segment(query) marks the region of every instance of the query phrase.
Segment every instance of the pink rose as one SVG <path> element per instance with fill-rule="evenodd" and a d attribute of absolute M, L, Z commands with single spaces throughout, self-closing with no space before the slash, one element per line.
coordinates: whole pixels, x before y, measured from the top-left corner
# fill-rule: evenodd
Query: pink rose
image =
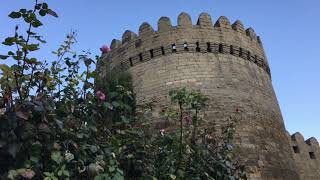
<path fill-rule="evenodd" d="M 186 116 L 183 118 L 184 120 L 187 124 L 191 124 L 192 122 L 192 118 L 190 116 Z"/>
<path fill-rule="evenodd" d="M 107 53 L 111 50 L 110 49 L 107 45 L 103 45 L 100 49 L 101 52 L 103 53 Z"/>
<path fill-rule="evenodd" d="M 213 138 L 214 137 L 209 134 L 208 134 L 204 136 L 209 140 L 212 140 Z"/>
<path fill-rule="evenodd" d="M 20 177 L 21 176 L 27 179 L 31 179 L 35 176 L 35 172 L 32 170 L 27 170 L 25 171 L 20 173 Z"/>
<path fill-rule="evenodd" d="M 98 92 L 97 90 L 96 95 L 101 101 L 104 101 L 106 98 L 105 94 L 103 92 L 99 91 Z"/>

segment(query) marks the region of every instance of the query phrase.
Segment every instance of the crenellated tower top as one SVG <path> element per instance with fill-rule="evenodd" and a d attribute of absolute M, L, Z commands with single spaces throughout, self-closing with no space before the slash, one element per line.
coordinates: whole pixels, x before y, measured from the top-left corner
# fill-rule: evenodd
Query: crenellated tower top
<path fill-rule="evenodd" d="M 103 55 L 103 59 L 107 59 L 111 61 L 112 67 L 122 70 L 126 70 L 135 65 L 159 56 L 167 55 L 173 53 L 191 52 L 212 53 L 221 53 L 234 55 L 253 62 L 265 70 L 270 76 L 270 71 L 267 59 L 263 49 L 261 39 L 257 36 L 252 28 L 245 29 L 240 20 L 236 21 L 231 25 L 229 20 L 226 17 L 222 16 L 213 24 L 210 14 L 205 13 L 201 13 L 198 18 L 197 22 L 194 26 L 190 16 L 186 13 L 181 13 L 178 17 L 177 26 L 172 25 L 170 18 L 166 17 L 161 17 L 158 21 L 158 29 L 154 30 L 150 24 L 146 22 L 141 24 L 138 35 L 130 30 L 126 30 L 122 36 L 122 40 L 113 39 L 110 46 L 111 47 L 111 51 Z"/>

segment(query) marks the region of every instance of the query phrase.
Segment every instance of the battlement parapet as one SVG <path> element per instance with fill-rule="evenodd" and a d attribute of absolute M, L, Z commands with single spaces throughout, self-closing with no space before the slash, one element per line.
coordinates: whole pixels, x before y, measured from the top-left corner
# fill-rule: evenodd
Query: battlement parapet
<path fill-rule="evenodd" d="M 312 137 L 306 140 L 304 138 L 301 133 L 297 132 L 292 135 L 289 138 L 292 145 L 292 149 L 294 153 L 298 155 L 301 154 L 302 156 L 306 156 L 305 158 L 309 157 L 309 159 L 316 159 L 320 160 L 320 150 L 319 143 L 316 138 Z"/>
<path fill-rule="evenodd" d="M 260 38 L 257 36 L 252 28 L 245 29 L 242 23 L 238 20 L 231 25 L 229 21 L 226 17 L 222 16 L 213 24 L 210 15 L 206 13 L 201 13 L 197 21 L 197 25 L 193 25 L 191 18 L 187 13 L 181 13 L 178 17 L 177 26 L 173 26 L 169 17 L 161 17 L 158 22 L 158 29 L 156 32 L 149 24 L 145 22 L 141 24 L 138 35 L 133 32 L 128 30 L 124 32 L 121 41 L 115 39 L 110 43 L 111 51 L 103 55 L 103 59 L 109 59 L 111 62 L 111 67 L 122 70 L 126 70 L 133 66 L 159 56 L 168 55 L 174 53 L 216 53 L 229 54 L 236 56 L 254 63 L 265 70 L 270 76 L 270 71 Z"/>
<path fill-rule="evenodd" d="M 312 137 L 306 140 L 304 138 L 301 133 L 297 132 L 292 135 L 288 134 L 289 141 L 292 147 L 292 151 L 294 159 L 296 163 L 297 167 L 300 172 L 301 179 L 314 179 L 320 177 L 320 150 L 319 143 L 316 138 Z"/>
<path fill-rule="evenodd" d="M 320 151 L 319 143 L 316 138 L 312 137 L 306 140 L 305 139 L 301 133 L 299 132 L 297 132 L 292 135 L 291 136 L 291 140 L 293 144 L 300 145 L 307 145 L 315 148 L 319 148 Z"/>
<path fill-rule="evenodd" d="M 111 58 L 114 59 L 118 59 L 120 60 L 113 63 L 113 68 L 118 70 L 125 71 L 131 67 L 135 66 L 139 64 L 161 56 L 173 54 L 188 53 L 214 53 L 229 54 L 243 59 L 253 63 L 262 68 L 270 75 L 270 70 L 269 65 L 265 63 L 263 58 L 257 56 L 249 51 L 235 45 L 223 44 L 217 44 L 212 42 L 200 43 L 198 42 L 190 44 L 188 42 L 184 42 L 179 44 L 173 43 L 168 44 L 168 45 L 155 48 L 144 51 L 139 52 L 139 53 L 132 56 L 127 59 L 123 59 L 121 60 L 120 56 Z M 109 56 L 105 58 L 110 58 Z"/>

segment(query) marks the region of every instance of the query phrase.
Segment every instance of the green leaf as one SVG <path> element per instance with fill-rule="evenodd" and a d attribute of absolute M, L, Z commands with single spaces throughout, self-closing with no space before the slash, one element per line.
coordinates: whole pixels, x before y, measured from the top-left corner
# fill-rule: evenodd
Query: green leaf
<path fill-rule="evenodd" d="M 82 139 L 84 136 L 84 134 L 82 133 L 78 133 L 76 134 L 77 138 Z"/>
<path fill-rule="evenodd" d="M 59 151 L 53 151 L 51 155 L 51 159 L 53 160 L 58 164 L 59 164 L 63 161 L 63 157 L 61 156 L 61 152 Z"/>
<path fill-rule="evenodd" d="M 129 110 L 127 111 L 131 111 L 132 110 L 132 106 L 128 105 L 129 104 L 124 104 L 124 109 Z"/>
<path fill-rule="evenodd" d="M 11 51 L 9 51 L 8 54 L 10 56 L 14 55 L 15 54 Z"/>
<path fill-rule="evenodd" d="M 42 8 L 39 12 L 39 15 L 44 16 L 47 14 L 47 10 L 43 9 Z"/>
<path fill-rule="evenodd" d="M 43 9 L 48 9 L 48 4 L 47 3 L 43 3 L 42 6 Z"/>
<path fill-rule="evenodd" d="M 21 17 L 21 13 L 19 12 L 14 12 L 14 11 L 10 13 L 9 16 L 11 18 L 15 19 L 16 18 L 20 18 Z"/>
<path fill-rule="evenodd" d="M 88 78 L 95 78 L 97 75 L 96 71 L 92 71 L 91 74 L 90 72 Z"/>
<path fill-rule="evenodd" d="M 62 176 L 62 170 L 59 170 L 58 172 L 58 176 Z"/>
<path fill-rule="evenodd" d="M 21 51 L 17 51 L 16 53 L 18 58 L 21 59 L 23 55 L 23 52 Z"/>
<path fill-rule="evenodd" d="M 89 126 L 90 130 L 94 131 L 92 132 L 97 132 L 97 130 L 96 126 Z"/>
<path fill-rule="evenodd" d="M 114 177 L 115 180 L 124 180 L 124 177 L 120 174 L 117 173 Z"/>
<path fill-rule="evenodd" d="M 33 163 L 38 163 L 39 162 L 39 158 L 34 156 L 31 156 L 30 159 L 30 161 L 35 162 Z"/>
<path fill-rule="evenodd" d="M 8 66 L 5 64 L 0 64 L 0 70 L 3 72 L 10 72 L 10 70 L 9 66 Z"/>
<path fill-rule="evenodd" d="M 24 14 L 25 12 L 26 14 L 26 9 L 20 9 L 20 13 Z"/>
<path fill-rule="evenodd" d="M 120 116 L 121 121 L 124 123 L 129 123 L 129 119 L 125 116 L 121 115 L 123 116 Z"/>
<path fill-rule="evenodd" d="M 96 153 L 98 151 L 98 147 L 94 145 L 91 145 L 89 148 L 92 153 Z"/>
<path fill-rule="evenodd" d="M 35 20 L 31 23 L 32 26 L 36 28 L 43 25 L 42 22 L 37 19 Z"/>
<path fill-rule="evenodd" d="M 34 51 L 39 49 L 39 44 L 31 44 L 27 46 L 27 49 L 31 51 Z"/>
<path fill-rule="evenodd" d="M 40 9 L 42 4 L 36 4 L 35 7 L 35 9 L 39 10 Z"/>
<path fill-rule="evenodd" d="M 176 178 L 176 176 L 172 174 L 169 175 L 171 179 L 175 180 Z"/>
<path fill-rule="evenodd" d="M 109 95 L 110 99 L 117 97 L 119 94 L 118 92 L 110 92 Z"/>
<path fill-rule="evenodd" d="M 47 11 L 47 15 L 48 14 L 57 18 L 58 17 L 57 13 L 50 9 L 48 9 Z"/>
<path fill-rule="evenodd" d="M 24 16 L 24 21 L 27 23 L 31 23 L 32 22 L 32 18 L 29 16 Z"/>
<path fill-rule="evenodd" d="M 90 64 L 94 61 L 92 59 L 88 58 L 84 60 L 86 66 L 90 66 Z"/>
<path fill-rule="evenodd" d="M 32 58 L 28 60 L 28 63 L 30 64 L 34 64 L 38 61 L 37 60 L 36 58 Z"/>
<path fill-rule="evenodd" d="M 10 56 L 4 55 L 0 55 L 0 59 L 3 59 L 4 60 L 8 58 Z"/>
<path fill-rule="evenodd" d="M 95 175 L 94 180 L 101 180 L 104 179 L 100 176 L 96 176 Z"/>
<path fill-rule="evenodd" d="M 69 171 L 63 171 L 63 174 L 68 177 L 70 176 L 70 175 Z"/>
<path fill-rule="evenodd" d="M 72 65 L 69 59 L 68 58 L 65 62 L 68 67 L 71 67 Z"/>
<path fill-rule="evenodd" d="M 105 110 L 109 109 L 112 110 L 113 108 L 113 106 L 108 102 L 107 102 L 103 103 L 103 105 Z"/>
<path fill-rule="evenodd" d="M 120 106 L 120 103 L 116 101 L 114 101 L 113 100 L 112 105 L 116 108 Z"/>
<path fill-rule="evenodd" d="M 9 68 L 13 71 L 18 71 L 16 72 L 21 71 L 22 67 L 16 64 L 14 64 Z"/>
<path fill-rule="evenodd" d="M 27 31 L 26 30 L 27 34 L 31 35 L 35 35 L 38 34 L 31 31 Z"/>
<path fill-rule="evenodd" d="M 16 38 L 12 37 L 8 37 L 8 39 L 7 37 L 3 43 L 5 45 L 9 46 L 13 45 L 16 40 Z"/>
<path fill-rule="evenodd" d="M 123 174 L 123 171 L 121 169 L 117 169 L 117 172 L 121 174 Z"/>
<path fill-rule="evenodd" d="M 41 40 L 41 36 L 35 36 L 34 38 L 41 42 L 42 43 L 46 43 L 46 41 L 42 39 Z"/>
<path fill-rule="evenodd" d="M 115 167 L 111 166 L 109 168 L 109 172 L 111 172 L 115 171 Z"/>

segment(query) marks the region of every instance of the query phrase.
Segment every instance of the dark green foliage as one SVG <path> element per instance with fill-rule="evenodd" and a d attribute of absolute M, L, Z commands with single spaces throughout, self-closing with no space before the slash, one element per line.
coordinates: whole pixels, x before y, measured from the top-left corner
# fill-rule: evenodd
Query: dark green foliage
<path fill-rule="evenodd" d="M 139 115 L 154 109 L 151 104 L 146 105 L 146 109 L 136 109 L 133 87 L 130 74 L 111 71 L 106 63 L 108 71 L 104 80 L 97 85 L 93 83 L 93 79 L 97 79 L 97 72 L 92 69 L 99 57 L 92 59 L 90 52 L 77 53 L 72 51 L 72 46 L 76 41 L 76 33 L 73 31 L 68 34 L 63 44 L 54 53 L 57 58 L 49 63 L 31 56 L 30 52 L 39 51 L 41 43 L 46 42 L 33 30 L 43 25 L 38 16 L 44 17 L 48 15 L 59 17 L 56 13 L 50 9 L 47 3 L 36 3 L 33 10 L 20 9 L 16 12 L 12 12 L 9 17 L 15 19 L 22 18 L 27 25 L 26 35 L 19 34 L 19 26 L 15 26 L 15 35 L 4 40 L 3 45 L 9 46 L 13 49 L 0 57 L 4 61 L 13 61 L 12 65 L 0 64 L 0 92 L 0 179 L 43 179 L 47 180 L 70 179 L 110 179 L 114 180 L 131 179 L 239 179 L 244 176 L 242 169 L 234 164 L 231 157 L 233 148 L 231 143 L 234 131 L 233 123 L 225 127 L 220 134 L 215 132 L 212 128 L 201 128 L 201 123 L 205 121 L 202 114 L 208 98 L 197 91 L 191 91 L 184 88 L 170 92 L 172 106 L 164 108 L 161 112 L 163 121 L 178 122 L 170 128 L 164 122 L 164 127 L 159 132 L 149 125 L 150 115 L 145 120 L 138 115 L 137 110 L 141 111 Z"/>
<path fill-rule="evenodd" d="M 109 66 L 109 62 L 104 62 L 106 69 L 106 75 L 104 79 L 100 82 L 96 82 L 97 86 L 96 85 L 96 90 L 100 90 L 104 92 L 108 95 L 108 102 L 105 103 L 105 108 L 113 108 L 112 114 L 107 114 L 106 116 L 111 122 L 119 124 L 126 123 L 134 120 L 135 102 L 133 91 L 133 86 L 131 76 L 128 72 L 120 72 L 112 71 Z M 96 78 L 99 79 L 101 78 Z"/>

